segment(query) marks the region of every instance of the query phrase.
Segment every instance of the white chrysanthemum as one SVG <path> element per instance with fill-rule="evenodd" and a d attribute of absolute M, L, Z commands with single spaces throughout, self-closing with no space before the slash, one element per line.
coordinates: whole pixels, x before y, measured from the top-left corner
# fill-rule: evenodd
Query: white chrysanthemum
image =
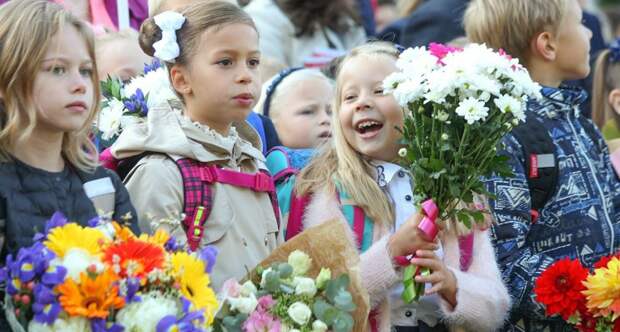
<path fill-rule="evenodd" d="M 102 109 L 98 116 L 96 125 L 98 129 L 102 133 L 102 137 L 104 140 L 108 140 L 119 134 L 121 127 L 121 121 L 125 107 L 122 101 L 117 99 L 109 100 L 107 106 Z"/>
<path fill-rule="evenodd" d="M 409 77 L 422 76 L 430 72 L 438 67 L 438 58 L 433 55 L 423 47 L 417 47 L 415 48 L 410 48 L 401 53 L 397 61 L 396 66 L 401 70 Z"/>
<path fill-rule="evenodd" d="M 483 120 L 487 117 L 489 109 L 485 106 L 483 102 L 477 99 L 472 97 L 473 98 L 468 98 L 460 103 L 456 110 L 456 113 L 464 118 L 470 125 L 480 120 Z"/>
<path fill-rule="evenodd" d="M 521 101 L 511 96 L 507 95 L 501 95 L 500 97 L 495 99 L 494 103 L 502 113 L 512 113 L 515 111 L 521 110 L 520 109 L 522 105 Z"/>
<path fill-rule="evenodd" d="M 407 79 L 407 77 L 404 73 L 400 72 L 396 72 L 389 75 L 389 76 L 384 79 L 383 84 L 384 93 L 387 94 L 393 93 L 393 92 L 397 86 Z"/>
<path fill-rule="evenodd" d="M 141 90 L 147 100 L 147 107 L 150 109 L 167 101 L 170 100 L 178 99 L 170 83 L 168 74 L 165 68 L 158 68 L 157 70 L 149 72 L 146 75 L 137 77 L 131 80 L 123 89 L 123 95 L 126 97 L 130 97 L 139 89 Z"/>
<path fill-rule="evenodd" d="M 91 332 L 90 321 L 83 317 L 69 317 L 71 318 L 64 319 L 60 318 L 56 319 L 52 325 L 43 324 L 39 323 L 34 320 L 30 321 L 28 328 L 29 332 Z"/>
<path fill-rule="evenodd" d="M 119 311 L 117 315 L 117 323 L 124 327 L 125 331 L 156 331 L 156 327 L 160 320 L 166 316 L 171 315 L 178 316 L 180 309 L 178 301 L 172 298 L 156 292 L 141 295 L 141 302 L 132 302 Z"/>
<path fill-rule="evenodd" d="M 457 86 L 454 84 L 459 82 L 454 79 L 450 73 L 445 70 L 440 70 L 433 71 L 428 77 L 428 84 L 424 98 L 428 101 L 437 103 L 441 103 L 445 102 L 445 98 L 449 95 L 453 94 Z"/>
<path fill-rule="evenodd" d="M 91 265 L 95 265 L 97 272 L 103 271 L 104 266 L 99 259 L 95 256 L 90 255 L 89 253 L 84 250 L 76 248 L 71 248 L 73 249 L 69 249 L 62 259 L 58 258 L 53 259 L 50 263 L 52 265 L 60 265 L 64 266 L 67 270 L 67 277 L 71 278 L 75 281 L 79 281 L 80 274 L 88 269 Z"/>
<path fill-rule="evenodd" d="M 408 80 L 399 84 L 398 88 L 394 90 L 393 94 L 398 104 L 405 108 L 410 102 L 415 101 L 423 97 L 425 90 L 425 86 L 420 81 L 414 80 Z"/>

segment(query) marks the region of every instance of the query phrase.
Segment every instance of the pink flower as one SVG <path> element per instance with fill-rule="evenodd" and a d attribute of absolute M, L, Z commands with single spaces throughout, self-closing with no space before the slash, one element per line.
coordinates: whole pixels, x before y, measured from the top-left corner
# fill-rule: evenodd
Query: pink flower
<path fill-rule="evenodd" d="M 258 311 L 266 312 L 267 311 L 271 309 L 276 303 L 276 302 L 272 297 L 271 295 L 265 295 L 267 296 L 260 297 L 258 300 Z"/>
<path fill-rule="evenodd" d="M 430 53 L 434 56 L 438 58 L 438 63 L 442 63 L 442 59 L 448 54 L 454 52 L 462 51 L 462 49 L 460 48 L 451 47 L 443 44 L 435 43 L 430 43 L 428 48 Z"/>
<path fill-rule="evenodd" d="M 223 284 L 222 289 L 223 292 L 226 297 L 236 298 L 240 296 L 241 285 L 235 280 L 233 279 L 229 279 Z"/>
<path fill-rule="evenodd" d="M 280 332 L 281 328 L 281 322 L 273 316 L 267 312 L 262 312 L 259 310 L 252 312 L 252 313 L 245 322 L 243 326 L 243 332 Z"/>

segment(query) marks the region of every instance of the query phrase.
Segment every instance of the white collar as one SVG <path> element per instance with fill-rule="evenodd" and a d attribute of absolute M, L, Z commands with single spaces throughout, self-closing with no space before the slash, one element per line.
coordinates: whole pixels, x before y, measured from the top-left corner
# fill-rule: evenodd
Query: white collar
<path fill-rule="evenodd" d="M 391 182 L 395 175 L 401 172 L 408 174 L 406 170 L 399 165 L 392 163 L 378 160 L 374 160 L 370 162 L 375 168 L 375 179 L 377 183 L 378 183 L 380 187 L 385 187 Z"/>

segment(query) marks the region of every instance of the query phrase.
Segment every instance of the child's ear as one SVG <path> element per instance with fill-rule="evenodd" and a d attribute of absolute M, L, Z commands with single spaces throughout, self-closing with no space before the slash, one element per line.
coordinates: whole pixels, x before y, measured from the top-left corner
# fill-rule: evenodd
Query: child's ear
<path fill-rule="evenodd" d="M 184 95 L 189 95 L 192 93 L 190 75 L 189 77 L 189 72 L 185 66 L 173 65 L 170 71 L 171 83 L 173 87 L 179 94 Z"/>
<path fill-rule="evenodd" d="M 615 113 L 620 115 L 620 89 L 613 89 L 610 93 L 608 99 L 608 101 Z"/>
<path fill-rule="evenodd" d="M 531 49 L 534 54 L 535 55 L 547 61 L 554 61 L 557 56 L 557 44 L 555 38 L 552 33 L 546 31 L 539 34 L 534 38 L 532 40 L 531 45 Z"/>

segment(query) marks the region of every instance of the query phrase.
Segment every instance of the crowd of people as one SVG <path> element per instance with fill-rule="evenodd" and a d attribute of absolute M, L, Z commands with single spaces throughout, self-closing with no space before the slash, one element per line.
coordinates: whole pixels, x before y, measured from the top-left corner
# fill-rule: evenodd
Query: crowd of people
<path fill-rule="evenodd" d="M 372 331 L 570 331 L 565 320 L 545 317 L 545 308 L 535 300 L 534 281 L 552 263 L 567 256 L 591 267 L 602 256 L 615 254 L 620 248 L 620 43 L 614 39 L 614 13 L 608 16 L 593 3 L 576 0 L 428 0 L 424 1 L 282 0 L 221 1 L 212 0 L 129 0 L 130 29 L 120 29 L 115 0 L 9 0 L 0 5 L 0 194 L 1 260 L 27 246 L 55 212 L 62 212 L 70 221 L 85 225 L 99 214 L 128 224 L 136 234 L 165 229 L 190 250 L 215 244 L 220 254 L 210 277 L 216 292 L 229 277 L 241 278 L 285 241 L 306 229 L 337 218 L 351 228 L 350 243 L 359 249 L 361 276 L 372 306 L 369 320 Z M 489 194 L 477 203 L 486 210 L 485 221 L 471 228 L 444 227 L 437 241 L 428 241 L 417 228 L 424 214 L 414 205 L 411 175 L 398 163 L 404 114 L 393 95 L 384 92 L 383 80 L 397 70 L 396 61 L 404 48 L 426 45 L 435 42 L 461 47 L 470 43 L 483 43 L 518 59 L 541 88 L 542 100 L 527 102 L 527 122 L 504 138 L 497 152 L 508 157 L 513 176 L 494 175 L 484 179 Z M 156 58 L 167 72 L 166 82 L 175 96 L 149 108 L 144 120 L 125 125 L 117 138 L 102 147 L 97 129 L 102 99 L 100 80 L 117 79 L 128 85 Z M 430 274 L 417 276 L 416 281 L 428 285 L 420 301 L 408 303 L 402 300 L 401 269 L 396 258 L 413 254 L 411 264 L 432 269 Z M 113 166 L 102 167 L 100 153 L 113 160 Z M 5 320 L 0 320 L 0 331 L 9 330 Z"/>

